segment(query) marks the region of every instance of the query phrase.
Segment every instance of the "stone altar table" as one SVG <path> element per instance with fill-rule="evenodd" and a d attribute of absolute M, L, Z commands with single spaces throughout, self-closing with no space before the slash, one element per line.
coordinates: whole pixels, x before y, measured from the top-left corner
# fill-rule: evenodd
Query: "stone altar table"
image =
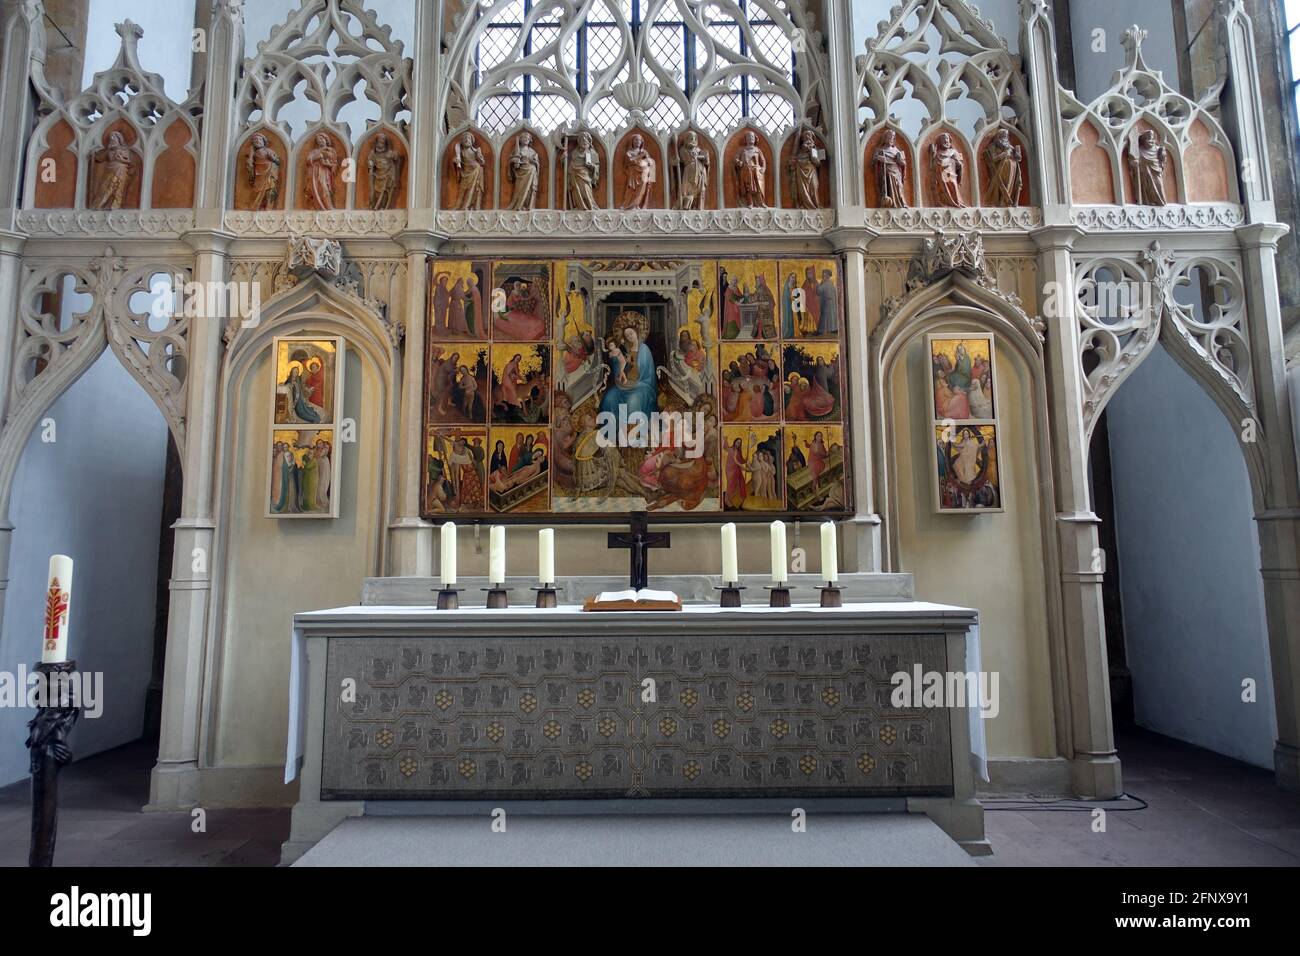
<path fill-rule="evenodd" d="M 914 601 L 846 605 L 843 609 L 689 606 L 681 612 L 584 613 L 576 608 L 437 611 L 427 607 L 351 607 L 296 614 L 288 777 L 300 776 L 300 794 L 282 860 L 292 862 L 344 819 L 359 815 L 432 812 L 449 801 L 485 801 L 483 813 L 504 801 L 555 801 L 570 807 L 617 799 L 627 814 L 682 802 L 732 801 L 738 812 L 849 800 L 865 809 L 925 813 L 971 853 L 985 849 L 982 809 L 975 800 L 968 708 L 892 706 L 890 675 L 900 671 L 965 672 L 968 633 L 978 623 L 975 610 Z"/>

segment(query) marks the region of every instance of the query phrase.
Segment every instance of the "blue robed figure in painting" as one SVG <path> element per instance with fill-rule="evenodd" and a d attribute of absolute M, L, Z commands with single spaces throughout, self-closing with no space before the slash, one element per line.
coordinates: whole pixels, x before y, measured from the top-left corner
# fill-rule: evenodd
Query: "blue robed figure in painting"
<path fill-rule="evenodd" d="M 607 388 L 601 400 L 601 411 L 617 416 L 621 407 L 628 416 L 638 412 L 648 415 L 657 411 L 657 395 L 655 362 L 651 350 L 644 340 L 645 318 L 636 313 L 625 313 L 620 315 L 606 344 L 607 361 L 610 371 Z"/>

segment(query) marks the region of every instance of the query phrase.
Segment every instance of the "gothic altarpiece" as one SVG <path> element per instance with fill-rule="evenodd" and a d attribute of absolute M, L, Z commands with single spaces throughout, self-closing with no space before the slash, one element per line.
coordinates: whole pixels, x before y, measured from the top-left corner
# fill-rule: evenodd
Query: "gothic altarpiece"
<path fill-rule="evenodd" d="M 279 508 L 349 516 L 356 575 L 430 575 L 436 522 L 447 514 L 518 517 L 650 507 L 676 513 L 683 565 L 726 515 L 828 513 L 841 522 L 848 570 L 909 569 L 921 510 L 957 537 L 1004 519 L 1030 521 L 1036 545 L 1007 566 L 1036 565 L 1043 662 L 1034 743 L 1007 738 L 1003 751 L 1062 767 L 1064 789 L 1107 797 L 1122 790 L 1110 723 L 1095 519 L 1087 487 L 1088 442 L 1102 408 L 1159 340 L 1254 440 L 1242 445 L 1254 492 L 1277 697 L 1279 780 L 1300 787 L 1300 508 L 1285 392 L 1274 254 L 1277 237 L 1250 23 L 1239 0 L 1217 3 L 1223 81 L 1192 101 L 1144 63 L 1140 28 L 1125 34 L 1126 62 L 1104 94 L 1085 104 L 1059 83 L 1051 15 L 1045 0 L 1022 0 L 1017 52 L 963 0 L 909 0 L 893 8 L 872 37 L 854 42 L 845 4 L 764 0 L 496 0 L 474 4 L 417 0 L 411 50 L 357 0 L 305 0 L 267 37 L 249 45 L 240 0 L 214 0 L 200 85 L 179 102 L 138 61 L 141 26 L 123 22 L 119 57 L 80 94 L 65 99 L 44 78 L 46 39 L 40 0 L 5 0 L 0 105 L 2 148 L 0 295 L 16 323 L 0 344 L 0 561 L 7 561 L 12 483 L 19 454 L 44 411 L 108 348 L 158 404 L 182 456 L 184 489 L 171 594 L 162 744 L 150 802 L 159 808 L 193 804 L 209 770 L 224 769 L 231 803 L 273 794 L 277 744 L 240 749 L 223 727 L 250 698 L 283 696 L 283 674 L 252 674 L 246 641 L 280 641 L 276 628 L 250 637 L 232 595 L 256 586 L 245 571 Z M 583 416 L 594 408 L 661 405 L 706 412 L 707 464 L 585 454 Z M 148 308 L 159 277 L 206 291 L 162 320 Z M 355 417 L 361 439 L 345 448 L 322 431 L 341 415 Z M 1097 291 L 1117 286 L 1155 291 L 1108 305 Z M 332 492 L 320 481 L 342 457 L 353 471 Z M 194 548 L 213 555 L 203 571 L 190 572 Z M 515 441 L 528 450 L 522 469 L 509 462 Z"/>

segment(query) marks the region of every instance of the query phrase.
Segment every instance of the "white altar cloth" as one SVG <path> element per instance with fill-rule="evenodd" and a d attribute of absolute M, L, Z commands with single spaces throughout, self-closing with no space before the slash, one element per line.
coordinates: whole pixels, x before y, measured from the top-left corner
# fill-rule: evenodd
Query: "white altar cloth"
<path fill-rule="evenodd" d="M 306 632 L 297 623 L 298 616 L 325 615 L 335 618 L 355 617 L 359 620 L 382 616 L 395 623 L 424 616 L 431 610 L 427 607 L 352 606 L 311 612 L 296 616 L 292 632 L 288 732 L 285 769 L 285 784 L 297 778 L 305 751 L 308 697 L 305 692 Z M 979 779 L 988 782 L 986 733 L 982 721 L 983 701 L 976 701 L 967 711 L 970 732 L 972 768 Z M 803 612 L 816 609 L 805 604 L 787 608 L 772 608 L 759 605 L 725 609 L 712 605 L 685 605 L 681 611 L 653 612 L 624 612 L 638 616 L 672 614 L 706 615 L 745 613 L 763 615 Z M 877 615 L 938 613 L 955 610 L 950 606 L 918 601 L 873 603 L 869 605 L 845 605 L 846 609 L 860 607 Z M 541 621 L 548 617 L 563 618 L 582 611 L 577 605 L 545 609 L 518 607 L 488 611 L 484 608 L 468 608 L 453 613 L 479 613 L 524 618 Z M 979 626 L 977 622 L 967 631 L 965 667 L 968 673 L 980 674 L 980 645 Z"/>

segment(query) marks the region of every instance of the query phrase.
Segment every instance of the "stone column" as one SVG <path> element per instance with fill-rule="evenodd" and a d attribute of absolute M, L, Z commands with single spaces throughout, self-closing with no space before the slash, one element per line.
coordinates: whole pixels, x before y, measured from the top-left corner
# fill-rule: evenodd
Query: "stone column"
<path fill-rule="evenodd" d="M 30 72 L 32 60 L 44 56 L 44 29 L 41 21 L 42 5 L 34 0 L 3 0 L 0 15 L 0 127 L 10 135 L 0 137 L 0 307 L 0 316 L 4 316 L 4 330 L 0 337 L 0 423 L 5 420 L 11 383 L 14 341 L 22 276 L 22 254 L 26 237 L 17 230 L 17 214 L 22 201 L 19 188 L 32 119 Z M 5 506 L 0 512 L 0 618 L 2 622 L 7 593 L 9 556 L 13 531 Z"/>
<path fill-rule="evenodd" d="M 827 40 L 829 101 L 827 114 L 830 118 L 828 131 L 831 163 L 832 202 L 837 211 L 837 221 L 845 225 L 862 224 L 863 191 L 856 120 L 857 114 L 856 66 L 853 50 L 853 26 L 849 4 L 831 3 L 826 5 L 825 31 Z"/>
<path fill-rule="evenodd" d="M 883 570 L 881 552 L 881 523 L 875 497 L 875 458 L 872 440 L 870 389 L 876 386 L 876 371 L 870 368 L 870 359 L 865 262 L 866 248 L 872 236 L 865 230 L 836 229 L 827 236 L 844 260 L 845 308 L 847 327 L 847 347 L 843 365 L 848 370 L 846 398 L 850 409 L 850 420 L 855 423 L 851 440 L 851 490 L 855 516 L 843 525 L 845 539 L 841 548 L 847 571 L 866 572 Z"/>
<path fill-rule="evenodd" d="M 1022 28 L 1020 38 L 1020 53 L 1025 69 L 1030 100 L 1030 123 L 1033 133 L 1032 153 L 1033 191 L 1032 201 L 1042 207 L 1045 222 L 1049 224 L 1067 223 L 1071 199 L 1068 175 L 1068 149 L 1059 107 L 1060 84 L 1052 16 L 1045 0 L 1021 0 Z"/>
<path fill-rule="evenodd" d="M 438 133 L 441 119 L 436 113 L 441 81 L 438 69 L 442 29 L 440 5 L 432 0 L 418 0 L 416 7 L 416 38 L 411 98 L 413 114 L 422 118 L 412 125 L 408 188 L 408 230 L 398 237 L 406 253 L 406 287 L 403 298 L 405 334 L 400 383 L 397 504 L 391 530 L 389 574 L 427 576 L 433 574 L 433 526 L 420 518 L 425 469 L 422 427 L 425 317 L 427 310 L 427 262 L 445 238 L 436 231 Z"/>
<path fill-rule="evenodd" d="M 181 516 L 175 525 L 158 763 L 152 773 L 148 810 L 167 810 L 195 806 L 200 799 L 199 772 L 202 759 L 201 729 L 207 625 L 211 602 L 211 570 L 214 564 L 214 497 L 220 379 L 223 357 L 225 316 L 201 316 L 191 322 L 186 387 L 186 442 L 182 457 L 183 481 Z M 185 238 L 196 254 L 193 278 L 203 289 L 226 280 L 228 250 L 233 237 L 223 231 L 223 215 L 231 167 L 230 148 L 234 126 L 234 88 L 244 51 L 242 0 L 215 0 L 210 28 L 195 230 Z"/>
<path fill-rule="evenodd" d="M 1290 398 L 1287 386 L 1276 265 L 1277 242 L 1287 227 L 1273 223 L 1263 223 L 1238 229 L 1243 252 L 1244 276 L 1256 404 L 1265 452 L 1264 486 L 1255 499 L 1263 505 L 1256 512 L 1278 731 L 1275 747 L 1275 768 L 1279 785 L 1286 789 L 1300 791 L 1300 480 L 1297 476 Z"/>
<path fill-rule="evenodd" d="M 1064 629 L 1064 659 L 1053 663 L 1065 679 L 1054 682 L 1054 692 L 1067 694 L 1068 727 L 1058 729 L 1058 746 L 1071 761 L 1074 790 L 1079 797 L 1106 799 L 1122 794 L 1121 771 L 1113 737 L 1102 591 L 1106 556 L 1099 550 L 1098 518 L 1092 510 L 1088 482 L 1088 441 L 1083 419 L 1084 378 L 1079 358 L 1079 329 L 1073 313 L 1075 294 L 1071 247 L 1080 232 L 1072 226 L 1045 227 L 1033 235 L 1040 251 L 1039 274 L 1045 301 L 1056 307 L 1046 307 L 1050 412 L 1058 512 L 1055 518 L 1061 558 L 1061 588 Z"/>

